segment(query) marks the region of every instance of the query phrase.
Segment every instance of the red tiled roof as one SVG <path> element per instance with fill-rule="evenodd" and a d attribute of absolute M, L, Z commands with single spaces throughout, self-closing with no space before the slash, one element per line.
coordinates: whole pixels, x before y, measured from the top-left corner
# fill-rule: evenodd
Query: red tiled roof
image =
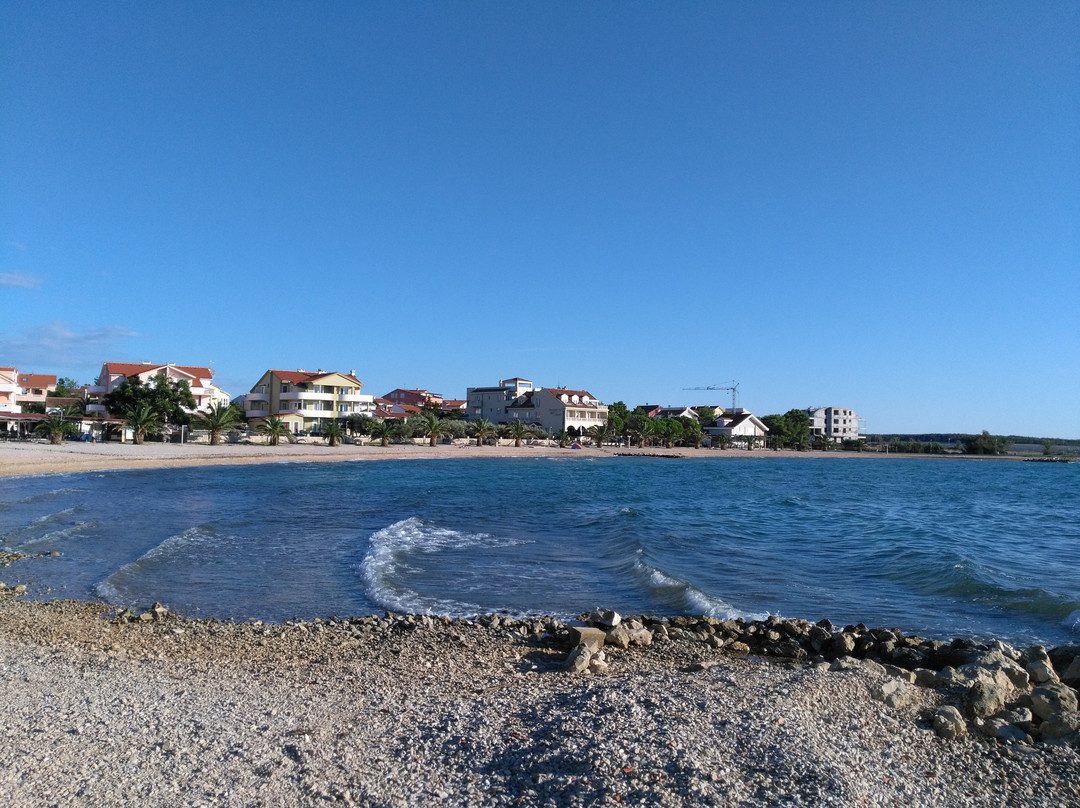
<path fill-rule="evenodd" d="M 135 376 L 145 372 L 158 370 L 171 366 L 166 364 L 154 364 L 105 362 L 105 369 L 108 374 L 113 375 L 119 374 L 128 377 Z M 213 378 L 213 371 L 209 367 L 170 365 L 175 369 L 194 378 Z"/>
<path fill-rule="evenodd" d="M 335 371 L 325 372 L 288 371 L 284 370 L 272 370 L 268 371 L 282 380 L 294 383 L 309 383 L 325 377 L 336 375 L 340 376 L 356 384 L 357 386 L 362 387 L 363 385 L 356 377 L 350 374 Z"/>
<path fill-rule="evenodd" d="M 18 383 L 23 386 L 44 388 L 57 385 L 57 376 L 53 375 L 33 374 L 20 374 L 18 377 Z"/>

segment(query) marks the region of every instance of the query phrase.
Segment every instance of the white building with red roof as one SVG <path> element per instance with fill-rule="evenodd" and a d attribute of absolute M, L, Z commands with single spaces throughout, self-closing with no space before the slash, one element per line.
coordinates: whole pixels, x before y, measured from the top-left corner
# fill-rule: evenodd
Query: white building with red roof
<path fill-rule="evenodd" d="M 114 390 L 130 378 L 138 378 L 145 383 L 152 383 L 155 377 L 163 376 L 173 382 L 186 381 L 196 402 L 196 411 L 208 411 L 213 404 L 228 406 L 232 397 L 213 383 L 213 371 L 209 367 L 197 366 L 183 366 L 170 363 L 160 364 L 149 362 L 135 363 L 105 362 L 95 384 L 86 387 L 88 402 L 87 413 L 104 412 L 106 408 L 100 402 L 103 397 Z"/>
<path fill-rule="evenodd" d="M 285 421 L 294 434 L 301 432 L 319 433 L 325 423 L 358 414 L 373 414 L 376 409 L 373 395 L 362 393 L 363 384 L 356 378 L 354 370 L 347 373 L 319 370 L 311 372 L 302 369 L 293 371 L 271 369 L 266 371 L 245 397 L 245 414 L 249 420 L 275 416 Z"/>
<path fill-rule="evenodd" d="M 539 425 L 553 434 L 574 427 L 580 433 L 592 427 L 606 424 L 608 416 L 608 407 L 600 402 L 587 391 L 562 388 L 539 388 L 525 393 L 506 408 L 508 421 L 519 420 L 531 425 Z"/>

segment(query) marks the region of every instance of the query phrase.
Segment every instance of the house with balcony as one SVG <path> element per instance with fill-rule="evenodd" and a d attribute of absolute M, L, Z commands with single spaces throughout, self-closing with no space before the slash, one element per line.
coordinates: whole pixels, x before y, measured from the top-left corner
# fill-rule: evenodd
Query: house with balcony
<path fill-rule="evenodd" d="M 21 389 L 18 383 L 18 370 L 13 367 L 0 367 L 0 413 L 21 413 L 21 406 L 18 401 Z"/>
<path fill-rule="evenodd" d="M 319 370 L 311 372 L 301 369 L 296 371 L 278 370 L 267 370 L 244 398 L 245 414 L 249 421 L 274 416 L 281 418 L 294 434 L 302 432 L 319 433 L 326 423 L 358 414 L 373 415 L 376 409 L 374 396 L 361 393 L 363 385 L 356 377 L 354 370 L 347 373 Z"/>
<path fill-rule="evenodd" d="M 525 392 L 506 407 L 507 421 L 519 420 L 531 425 L 537 425 L 554 434 L 574 428 L 580 433 L 592 427 L 607 424 L 608 408 L 586 391 L 561 388 L 539 388 Z"/>
<path fill-rule="evenodd" d="M 95 384 L 84 387 L 87 400 L 87 414 L 106 413 L 102 399 L 130 378 L 137 378 L 145 384 L 153 384 L 156 377 L 164 377 L 171 382 L 186 381 L 196 402 L 194 410 L 206 412 L 214 405 L 227 406 L 230 402 L 230 395 L 213 384 L 213 371 L 209 367 L 197 366 L 183 366 L 170 363 L 160 364 L 149 362 L 135 363 L 105 362 Z"/>

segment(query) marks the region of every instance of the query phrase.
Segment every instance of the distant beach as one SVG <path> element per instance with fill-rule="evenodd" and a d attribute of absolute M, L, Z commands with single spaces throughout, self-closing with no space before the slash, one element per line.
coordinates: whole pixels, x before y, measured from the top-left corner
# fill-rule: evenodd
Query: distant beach
<path fill-rule="evenodd" d="M 260 443 L 242 443 L 213 446 L 196 443 L 181 444 L 148 442 L 141 445 L 113 442 L 103 444 L 68 441 L 58 446 L 41 441 L 0 441 L 0 477 L 39 474 L 124 469 L 135 469 L 284 462 L 312 462 L 432 458 L 577 456 L 608 457 L 618 455 L 712 459 L 744 459 L 748 457 L 847 458 L 885 459 L 914 458 L 928 459 L 936 456 L 835 451 L 819 452 L 776 451 L 772 450 L 708 449 L 648 447 L 644 448 L 608 446 L 600 449 L 586 445 L 579 449 L 536 443 L 515 447 L 511 441 L 500 445 L 477 447 L 474 442 L 443 444 L 433 447 L 425 445 L 393 444 L 389 446 L 342 444 L 331 448 L 323 442 L 285 444 L 270 446 Z M 961 456 L 941 456 L 942 459 L 1020 460 L 1015 457 Z"/>

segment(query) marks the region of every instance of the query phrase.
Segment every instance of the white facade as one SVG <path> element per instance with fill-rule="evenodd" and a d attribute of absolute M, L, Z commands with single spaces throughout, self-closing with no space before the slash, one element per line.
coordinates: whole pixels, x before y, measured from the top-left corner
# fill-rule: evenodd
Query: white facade
<path fill-rule="evenodd" d="M 105 362 L 95 384 L 87 387 L 88 402 L 86 409 L 88 413 L 105 412 L 101 399 L 131 377 L 137 377 L 145 383 L 150 384 L 156 376 L 163 376 L 173 382 L 186 381 L 196 402 L 195 411 L 208 411 L 213 405 L 228 406 L 232 397 L 212 383 L 213 372 L 209 367 L 183 366 L 172 364 Z"/>
<path fill-rule="evenodd" d="M 811 417 L 811 435 L 815 437 L 824 437 L 834 442 L 839 442 L 845 440 L 857 440 L 859 436 L 859 420 L 857 414 L 849 408 L 836 406 L 827 407 L 811 407 L 804 410 Z"/>
<path fill-rule="evenodd" d="M 506 409 L 508 419 L 538 425 L 554 434 L 574 427 L 581 433 L 592 427 L 606 425 L 609 409 L 588 392 L 557 388 L 541 388 L 524 393 Z"/>

